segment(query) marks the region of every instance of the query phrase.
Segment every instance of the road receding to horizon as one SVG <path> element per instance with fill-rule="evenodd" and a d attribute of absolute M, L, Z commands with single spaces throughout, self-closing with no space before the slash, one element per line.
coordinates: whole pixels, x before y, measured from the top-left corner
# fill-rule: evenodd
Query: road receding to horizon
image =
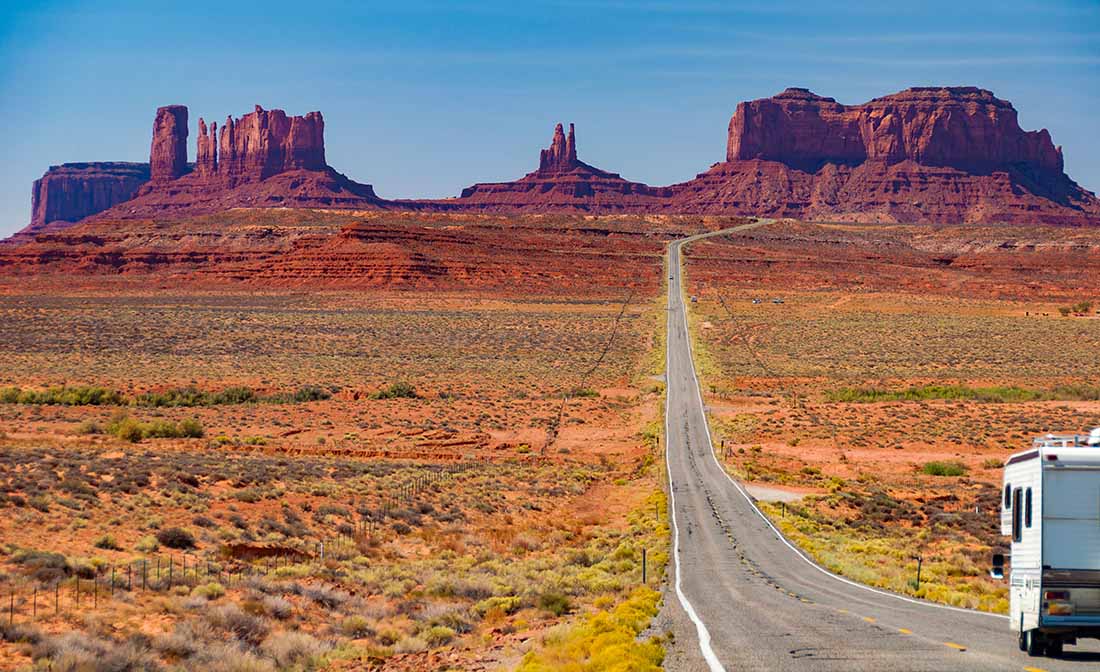
<path fill-rule="evenodd" d="M 948 607 L 871 588 L 825 571 L 802 554 L 762 515 L 745 489 L 722 469 L 714 453 L 694 364 L 681 279 L 681 247 L 703 237 L 732 234 L 769 223 L 769 220 L 670 242 L 666 368 L 667 394 L 665 423 L 673 550 L 668 589 L 658 627 L 669 627 L 675 635 L 665 666 L 674 672 L 859 670 L 889 672 L 1100 670 L 1100 648 L 1094 640 L 1081 640 L 1081 646 L 1067 648 L 1063 659 L 1031 658 L 1019 650 L 1005 616 Z"/>

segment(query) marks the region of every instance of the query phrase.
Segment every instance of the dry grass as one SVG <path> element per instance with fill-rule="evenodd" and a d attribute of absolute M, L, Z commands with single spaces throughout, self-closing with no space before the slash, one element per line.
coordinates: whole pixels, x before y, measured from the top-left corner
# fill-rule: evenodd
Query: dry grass
<path fill-rule="evenodd" d="M 82 664 L 108 649 L 133 658 L 138 669 L 172 665 L 198 669 L 306 669 L 403 656 L 426 670 L 443 656 L 459 668 L 471 660 L 518 663 L 521 643 L 558 623 L 624 600 L 640 581 L 640 547 L 660 547 L 652 527 L 641 527 L 628 515 L 656 487 L 651 441 L 641 435 L 660 404 L 651 380 L 659 308 L 648 297 L 630 306 L 607 358 L 589 380 L 579 376 L 601 352 L 621 304 L 587 299 L 503 300 L 466 296 L 305 294 L 3 296 L 0 315 L 17 327 L 2 349 L 4 384 L 36 389 L 63 385 L 118 390 L 133 426 L 167 427 L 195 417 L 204 429 L 202 438 L 162 438 L 154 431 L 135 445 L 109 431 L 118 409 L 110 406 L 0 403 L 0 570 L 12 577 L 19 593 L 16 620 L 29 620 L 34 587 L 44 595 L 59 585 L 60 614 L 40 614 L 40 646 L 0 642 L 0 659 Z M 245 386 L 256 394 L 230 403 L 142 404 L 134 399 L 178 399 L 171 391 L 195 387 L 200 401 Z M 585 390 L 567 402 L 558 439 L 549 453 L 542 447 L 565 390 Z M 332 397 L 269 404 L 264 397 L 289 394 L 304 386 L 319 386 Z M 142 568 L 150 572 L 145 590 L 130 582 Z M 94 585 L 99 607 L 89 608 Z"/>

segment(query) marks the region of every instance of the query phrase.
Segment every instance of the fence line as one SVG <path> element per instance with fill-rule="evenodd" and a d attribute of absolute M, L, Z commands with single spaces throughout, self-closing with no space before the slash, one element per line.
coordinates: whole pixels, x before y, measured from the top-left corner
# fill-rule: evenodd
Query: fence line
<path fill-rule="evenodd" d="M 220 562 L 185 552 L 159 554 L 118 565 L 113 564 L 93 569 L 91 577 L 81 576 L 81 572 L 51 581 L 38 581 L 31 577 L 9 577 L 5 591 L 0 594 L 7 612 L 2 620 L 10 626 L 19 621 L 34 621 L 99 608 L 101 601 L 113 600 L 120 593 L 129 596 L 170 592 L 180 586 L 192 588 L 206 582 L 217 582 L 228 589 L 259 576 L 268 576 L 294 564 L 321 562 L 332 557 L 347 557 L 349 553 L 358 552 L 362 544 L 372 544 L 381 532 L 385 519 L 397 511 L 401 503 L 411 504 L 426 490 L 446 479 L 476 467 L 468 462 L 454 462 L 415 476 L 410 483 L 402 484 L 396 494 L 384 496 L 375 508 L 364 513 L 360 508 L 351 533 L 312 539 L 297 545 L 272 546 L 268 545 L 226 544 L 221 547 L 224 557 Z M 233 547 L 243 545 L 244 558 L 231 557 Z"/>

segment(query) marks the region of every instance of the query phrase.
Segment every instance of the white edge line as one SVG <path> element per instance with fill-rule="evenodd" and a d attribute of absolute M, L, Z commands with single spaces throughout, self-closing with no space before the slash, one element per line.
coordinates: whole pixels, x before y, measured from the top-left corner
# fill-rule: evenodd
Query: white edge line
<path fill-rule="evenodd" d="M 718 462 L 711 438 L 699 381 L 695 369 L 693 349 L 687 322 L 685 305 L 682 315 L 684 329 L 691 357 L 691 369 L 699 402 L 699 411 L 704 423 L 706 437 L 712 459 L 721 472 L 745 499 L 752 508 L 784 544 L 800 558 L 816 570 L 845 584 L 883 596 L 926 607 L 948 610 L 971 615 L 981 615 L 1008 620 L 1010 618 L 1005 615 L 944 605 L 908 597 L 862 584 L 834 573 L 821 566 L 790 542 L 759 508 L 753 500 L 736 480 L 732 478 L 722 465 Z M 668 407 L 666 401 L 666 435 Z M 694 242 L 694 238 L 680 243 Z M 729 230 L 713 234 L 732 232 Z M 683 304 L 681 282 L 681 304 Z M 671 472 L 670 474 L 670 491 L 671 489 Z M 666 439 L 666 452 L 668 447 Z"/>
<path fill-rule="evenodd" d="M 668 475 L 670 518 L 672 523 L 673 553 L 675 572 L 675 590 L 679 603 L 695 626 L 697 633 L 701 653 L 711 672 L 726 672 L 711 645 L 710 633 L 683 591 L 681 583 L 682 570 L 680 566 L 679 539 L 674 488 L 671 472 L 669 430 L 669 417 L 671 386 L 669 374 L 671 361 L 671 337 L 672 317 L 671 312 L 666 319 L 666 358 L 665 441 L 666 470 Z M 668 257 L 670 272 L 672 268 L 671 245 Z M 688 341 L 690 353 L 690 336 L 685 332 L 685 337 Z M 677 264 L 679 267 L 679 250 L 677 246 Z M 677 291 L 681 296 L 682 304 L 682 291 Z M 671 282 L 669 296 L 671 300 Z M 679 281 L 676 288 L 680 290 Z"/>

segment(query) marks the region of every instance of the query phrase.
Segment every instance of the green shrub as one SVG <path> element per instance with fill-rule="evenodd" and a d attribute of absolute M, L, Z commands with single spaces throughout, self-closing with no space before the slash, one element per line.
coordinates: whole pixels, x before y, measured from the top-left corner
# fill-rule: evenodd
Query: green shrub
<path fill-rule="evenodd" d="M 410 384 L 403 382 L 395 382 L 389 386 L 371 394 L 369 398 L 378 400 L 385 399 L 407 398 L 414 399 L 418 397 L 414 387 Z"/>
<path fill-rule="evenodd" d="M 51 582 L 69 576 L 73 570 L 66 556 L 60 553 L 30 550 L 19 550 L 12 555 L 11 562 L 24 566 L 32 577 L 41 582 Z"/>
<path fill-rule="evenodd" d="M 450 643 L 455 637 L 455 631 L 448 627 L 442 626 L 432 626 L 420 634 L 430 647 L 439 647 Z"/>
<path fill-rule="evenodd" d="M 240 386 L 230 387 L 218 392 L 208 392 L 189 386 L 190 387 L 170 389 L 162 392 L 141 394 L 134 398 L 132 403 L 137 406 L 160 407 L 190 407 L 241 404 L 257 401 L 257 394 L 251 388 Z"/>
<path fill-rule="evenodd" d="M 77 406 L 90 405 L 121 405 L 125 401 L 122 395 L 117 391 L 100 387 L 86 386 L 62 387 L 52 387 L 45 390 L 24 390 L 17 387 L 4 388 L 0 393 L 0 402 L 7 403 Z"/>
<path fill-rule="evenodd" d="M 81 435 L 94 435 L 103 434 L 104 432 L 103 428 L 94 420 L 89 419 L 84 421 L 79 424 L 75 431 L 76 434 Z"/>
<path fill-rule="evenodd" d="M 340 630 L 345 636 L 355 639 L 372 636 L 374 631 L 369 622 L 365 617 L 357 615 L 353 615 L 345 618 L 340 625 Z"/>
<path fill-rule="evenodd" d="M 555 592 L 547 592 L 539 596 L 537 603 L 539 607 L 558 617 L 568 614 L 572 609 L 572 605 L 570 600 L 566 595 Z"/>
<path fill-rule="evenodd" d="M 186 419 L 178 423 L 158 419 L 148 423 L 143 423 L 120 412 L 114 416 L 107 428 L 108 432 L 120 439 L 136 443 L 148 438 L 201 438 L 205 434 L 200 422 L 195 418 Z"/>
<path fill-rule="evenodd" d="M 307 385 L 301 387 L 292 393 L 284 393 L 267 396 L 260 400 L 269 403 L 304 403 L 329 399 L 332 394 L 327 390 L 317 386 L 311 386 Z"/>
<path fill-rule="evenodd" d="M 521 606 L 521 599 L 517 596 L 495 596 L 480 601 L 474 604 L 472 608 L 473 612 L 483 617 L 490 611 L 497 610 L 505 614 L 511 614 L 518 610 Z"/>
<path fill-rule="evenodd" d="M 171 527 L 158 531 L 156 535 L 157 541 L 162 545 L 168 548 L 179 549 L 189 549 L 195 547 L 195 541 L 193 535 L 186 530 L 176 527 Z"/>
<path fill-rule="evenodd" d="M 1002 386 L 972 387 L 965 385 L 924 385 L 898 390 L 871 388 L 843 388 L 825 392 L 826 400 L 832 402 L 865 403 L 897 401 L 954 400 L 969 400 L 991 403 L 1014 403 L 1049 400 L 1100 400 L 1100 388 L 1088 386 L 1060 386 L 1047 390 L 1032 389 L 1015 386 Z"/>
<path fill-rule="evenodd" d="M 151 535 L 148 535 L 141 538 L 135 545 L 135 550 L 142 553 L 151 553 L 157 551 L 159 548 L 159 543 L 155 537 Z"/>
<path fill-rule="evenodd" d="M 200 421 L 195 418 L 188 418 L 183 420 L 179 424 L 179 431 L 181 438 L 202 438 L 204 435 L 204 430 Z"/>
<path fill-rule="evenodd" d="M 826 392 L 826 400 L 834 402 L 846 402 L 869 403 L 891 401 L 920 401 L 937 399 L 950 400 L 969 400 L 1002 401 L 1011 400 L 1028 401 L 1033 400 L 1040 395 L 1036 392 L 1016 387 L 974 388 L 964 385 L 927 385 L 910 387 L 902 390 L 891 390 L 872 388 L 845 388 Z"/>
<path fill-rule="evenodd" d="M 113 536 L 109 535 L 104 535 L 97 538 L 93 543 L 94 547 L 107 550 L 121 550 L 121 548 Z"/>
<path fill-rule="evenodd" d="M 113 435 L 122 440 L 136 443 L 141 441 L 144 437 L 144 431 L 140 422 L 132 418 L 127 417 L 121 419 L 116 423 L 112 423 L 109 429 Z"/>
<path fill-rule="evenodd" d="M 0 388 L 0 403 L 15 404 L 59 405 L 76 406 L 100 405 L 150 407 L 196 407 L 244 404 L 257 402 L 284 403 L 301 403 L 331 398 L 329 390 L 315 386 L 304 386 L 290 393 L 282 393 L 262 397 L 250 388 L 242 386 L 229 387 L 215 392 L 202 391 L 193 386 L 169 389 L 161 392 L 148 392 L 128 397 L 115 390 L 91 386 L 54 387 L 43 390 L 23 389 L 15 386 Z M 389 389 L 403 395 L 413 388 L 398 383 Z"/>
<path fill-rule="evenodd" d="M 220 583 L 214 582 L 198 585 L 191 591 L 191 595 L 204 598 L 208 600 L 215 600 L 225 595 L 226 589 Z"/>
<path fill-rule="evenodd" d="M 955 477 L 966 475 L 967 470 L 966 466 L 959 462 L 932 461 L 923 465 L 922 472 L 927 475 Z"/>

